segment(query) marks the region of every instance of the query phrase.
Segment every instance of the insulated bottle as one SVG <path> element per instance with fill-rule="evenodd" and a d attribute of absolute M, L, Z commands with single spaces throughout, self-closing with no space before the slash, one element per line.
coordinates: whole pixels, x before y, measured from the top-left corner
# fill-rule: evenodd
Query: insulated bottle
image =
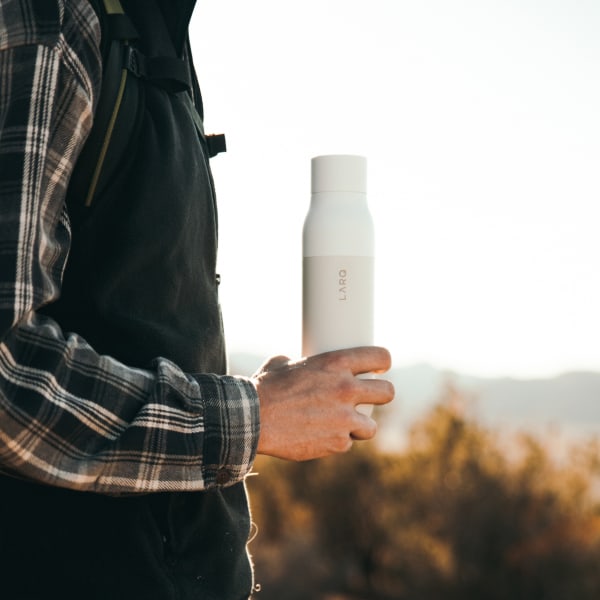
<path fill-rule="evenodd" d="M 303 356 L 338 349 L 373 344 L 374 227 L 366 196 L 367 162 L 365 157 L 350 155 L 327 155 L 313 158 L 311 162 L 311 199 L 303 230 Z"/>

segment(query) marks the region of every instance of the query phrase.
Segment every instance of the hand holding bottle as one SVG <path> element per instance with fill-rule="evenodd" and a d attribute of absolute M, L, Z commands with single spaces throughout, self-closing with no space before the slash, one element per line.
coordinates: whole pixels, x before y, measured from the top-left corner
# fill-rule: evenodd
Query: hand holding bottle
<path fill-rule="evenodd" d="M 260 401 L 261 432 L 258 447 L 259 453 L 291 460 L 307 460 L 347 451 L 355 440 L 369 440 L 376 434 L 377 424 L 368 416 L 357 412 L 356 407 L 361 404 L 384 404 L 393 400 L 394 388 L 389 381 L 381 379 L 360 379 L 356 375 L 373 372 L 382 373 L 390 368 L 391 359 L 388 350 L 376 347 L 359 347 L 323 353 L 294 361 L 282 356 L 270 358 L 253 377 Z"/>

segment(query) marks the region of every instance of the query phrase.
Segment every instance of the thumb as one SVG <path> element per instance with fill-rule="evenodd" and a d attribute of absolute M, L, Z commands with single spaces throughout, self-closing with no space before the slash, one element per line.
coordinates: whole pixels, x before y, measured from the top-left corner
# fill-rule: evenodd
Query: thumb
<path fill-rule="evenodd" d="M 287 366 L 290 362 L 290 358 L 283 355 L 279 355 L 268 358 L 259 368 L 255 374 L 255 377 L 266 372 L 276 370 Z"/>

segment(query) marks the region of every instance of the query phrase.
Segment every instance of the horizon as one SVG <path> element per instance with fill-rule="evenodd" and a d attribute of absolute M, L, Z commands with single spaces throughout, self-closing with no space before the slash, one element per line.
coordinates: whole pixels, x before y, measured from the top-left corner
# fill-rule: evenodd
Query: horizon
<path fill-rule="evenodd" d="M 433 374 L 437 374 L 443 377 L 456 377 L 479 381 L 508 381 L 528 383 L 535 382 L 551 381 L 573 376 L 600 376 L 600 368 L 594 369 L 577 369 L 561 371 L 538 375 L 518 375 L 495 373 L 488 374 L 475 373 L 435 364 L 425 361 L 421 361 L 405 363 L 397 363 L 393 361 L 388 373 L 416 371 L 425 369 Z M 262 352 L 249 350 L 229 350 L 227 354 L 230 365 L 235 368 L 235 372 L 230 370 L 231 374 L 250 376 L 260 366 L 261 362 L 267 358 Z"/>

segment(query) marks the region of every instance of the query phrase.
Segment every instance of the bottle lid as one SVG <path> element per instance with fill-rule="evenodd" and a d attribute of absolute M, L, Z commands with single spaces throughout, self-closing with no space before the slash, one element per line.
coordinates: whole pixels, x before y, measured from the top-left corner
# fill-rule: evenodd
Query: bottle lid
<path fill-rule="evenodd" d="M 354 155 L 325 155 L 312 158 L 311 163 L 311 193 L 330 192 L 343 192 L 366 193 L 367 161 L 365 157 Z"/>

